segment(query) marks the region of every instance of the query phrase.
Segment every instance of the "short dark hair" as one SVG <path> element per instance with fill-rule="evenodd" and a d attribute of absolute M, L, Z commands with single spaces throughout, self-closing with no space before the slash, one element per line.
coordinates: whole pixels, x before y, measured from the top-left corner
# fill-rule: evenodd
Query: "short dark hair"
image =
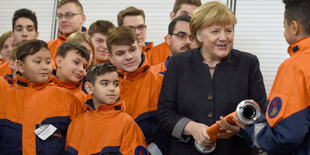
<path fill-rule="evenodd" d="M 87 71 L 86 77 L 86 81 L 91 83 L 91 84 L 95 85 L 95 82 L 98 76 L 105 75 L 103 74 L 114 72 L 118 73 L 117 68 L 109 61 L 105 61 L 107 62 L 100 63 L 93 66 Z"/>
<path fill-rule="evenodd" d="M 144 23 L 145 21 L 145 14 L 143 10 L 135 8 L 136 7 L 131 6 L 129 7 L 128 7 L 124 10 L 120 11 L 117 16 L 118 26 L 123 26 L 123 21 L 126 16 L 137 16 L 141 15 L 143 17 Z"/>
<path fill-rule="evenodd" d="M 201 2 L 201 0 L 176 0 L 174 4 L 173 11 L 175 13 L 180 10 L 182 4 L 194 5 L 198 7 L 202 5 Z"/>
<path fill-rule="evenodd" d="M 178 21 L 182 21 L 190 23 L 191 17 L 188 15 L 184 14 L 182 15 L 181 15 L 173 19 L 170 23 L 168 27 L 168 34 L 171 34 L 169 35 L 173 34 L 173 32 L 175 28 L 175 26 Z"/>
<path fill-rule="evenodd" d="M 78 1 L 80 0 L 60 0 L 62 1 L 58 2 L 57 8 L 59 9 L 59 8 L 68 3 L 74 3 L 76 6 L 80 8 L 81 13 L 84 13 L 82 4 Z"/>
<path fill-rule="evenodd" d="M 115 27 L 113 23 L 109 21 L 105 20 L 97 20 L 97 21 L 91 24 L 88 31 L 88 35 L 91 37 L 94 37 L 92 36 L 96 33 L 100 33 L 104 35 L 107 35 L 109 30 Z"/>
<path fill-rule="evenodd" d="M 310 1 L 308 0 L 283 0 L 283 2 L 285 5 L 285 18 L 287 21 L 289 25 L 293 19 L 294 20 L 298 21 L 301 24 L 304 29 L 305 32 L 309 34 L 310 34 L 310 19 L 309 21 L 310 13 L 310 9 L 309 11 L 310 5 Z"/>
<path fill-rule="evenodd" d="M 126 45 L 130 46 L 134 44 L 137 39 L 136 34 L 130 28 L 123 26 L 118 26 L 120 27 L 116 27 L 110 30 L 107 36 L 107 40 L 106 42 L 109 53 L 112 54 L 112 48 L 111 50 L 112 45 Z"/>
<path fill-rule="evenodd" d="M 61 44 L 58 49 L 57 52 L 56 56 L 58 56 L 58 55 L 64 58 L 65 58 L 65 57 L 70 50 L 75 50 L 77 54 L 84 58 L 88 61 L 89 61 L 90 57 L 90 55 L 88 51 L 85 46 L 82 45 L 78 43 L 72 42 L 66 42 L 62 44 Z"/>
<path fill-rule="evenodd" d="M 47 49 L 49 52 L 49 49 L 47 43 L 45 41 L 36 39 L 34 39 L 32 40 L 26 41 L 19 44 L 18 44 L 16 52 L 16 59 L 21 61 L 24 62 L 25 58 L 30 55 L 33 55 L 40 51 L 43 48 Z"/>
<path fill-rule="evenodd" d="M 30 10 L 29 10 L 25 8 L 21 8 L 23 9 L 16 10 L 13 16 L 12 21 L 12 29 L 14 32 L 16 21 L 20 18 L 26 18 L 30 19 L 33 23 L 35 28 L 35 31 L 38 32 L 38 24 L 36 14 Z"/>

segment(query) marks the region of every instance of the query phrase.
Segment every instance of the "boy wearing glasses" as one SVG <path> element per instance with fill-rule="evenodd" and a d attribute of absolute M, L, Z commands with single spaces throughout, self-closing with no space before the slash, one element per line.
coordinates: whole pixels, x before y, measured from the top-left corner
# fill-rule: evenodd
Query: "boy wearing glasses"
<path fill-rule="evenodd" d="M 83 11 L 83 8 L 81 4 L 78 0 L 62 0 L 58 3 L 57 18 L 59 31 L 59 35 L 57 39 L 48 42 L 48 46 L 51 52 L 52 60 L 52 65 L 55 70 L 55 60 L 58 47 L 67 40 L 67 37 L 71 34 L 75 32 L 87 32 L 86 28 L 81 25 L 86 21 L 86 17 Z"/>
<path fill-rule="evenodd" d="M 146 38 L 146 33 L 145 16 L 144 11 L 136 8 L 132 6 L 131 6 L 121 11 L 117 14 L 118 26 L 125 26 L 131 28 L 135 33 L 136 34 L 139 46 L 142 47 L 142 52 L 146 55 L 151 48 L 153 48 L 153 42 L 145 42 Z"/>
<path fill-rule="evenodd" d="M 186 51 L 191 49 L 196 48 L 196 42 L 193 38 L 190 31 L 189 24 L 191 17 L 188 15 L 184 14 L 177 17 L 173 19 L 169 25 L 168 29 L 167 42 L 170 48 L 170 55 L 166 60 L 166 61 L 156 65 L 152 66 L 151 65 L 151 69 L 163 75 L 166 70 L 166 69 L 170 56 L 172 56 L 178 53 Z"/>

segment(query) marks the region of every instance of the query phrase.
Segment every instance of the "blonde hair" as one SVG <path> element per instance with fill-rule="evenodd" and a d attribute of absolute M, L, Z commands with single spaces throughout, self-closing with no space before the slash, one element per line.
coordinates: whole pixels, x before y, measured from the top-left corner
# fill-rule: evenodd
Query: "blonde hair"
<path fill-rule="evenodd" d="M 13 35 L 12 31 L 8 31 L 4 33 L 3 33 L 0 38 L 0 51 L 1 51 L 3 46 L 5 42 L 8 38 L 12 37 L 12 33 Z"/>
<path fill-rule="evenodd" d="M 197 37 L 196 34 L 198 30 L 205 27 L 209 27 L 213 25 L 227 25 L 231 24 L 233 27 L 237 22 L 237 20 L 233 12 L 223 4 L 220 2 L 216 1 L 213 1 L 206 3 L 196 9 L 194 12 L 190 22 L 190 27 L 191 33 L 196 39 L 197 41 Z"/>
<path fill-rule="evenodd" d="M 91 51 L 93 55 L 91 59 L 92 59 L 91 64 L 89 67 L 94 65 L 95 63 L 96 65 L 96 56 L 94 50 L 94 46 L 89 35 L 87 33 L 81 32 L 74 32 L 76 33 L 72 33 L 68 38 L 66 41 L 67 42 L 81 43 L 85 41 L 86 42 L 90 45 L 91 49 Z"/>

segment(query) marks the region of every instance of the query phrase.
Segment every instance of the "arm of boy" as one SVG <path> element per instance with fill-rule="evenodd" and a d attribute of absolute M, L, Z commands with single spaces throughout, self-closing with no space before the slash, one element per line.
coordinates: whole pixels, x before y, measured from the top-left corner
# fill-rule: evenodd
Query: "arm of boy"
<path fill-rule="evenodd" d="M 120 147 L 120 152 L 124 154 L 125 155 L 147 155 L 148 153 L 145 139 L 143 134 L 141 130 L 137 124 L 131 119 L 128 121 L 124 129 Z"/>

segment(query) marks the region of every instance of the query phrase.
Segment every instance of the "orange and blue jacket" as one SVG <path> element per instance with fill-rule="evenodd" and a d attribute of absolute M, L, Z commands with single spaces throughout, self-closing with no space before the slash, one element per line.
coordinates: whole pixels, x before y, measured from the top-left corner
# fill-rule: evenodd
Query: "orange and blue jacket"
<path fill-rule="evenodd" d="M 166 71 L 170 56 L 166 59 L 167 60 L 163 62 L 156 65 L 151 66 L 150 69 L 154 71 L 163 75 L 164 75 L 164 74 Z"/>
<path fill-rule="evenodd" d="M 146 55 L 149 51 L 150 49 L 154 47 L 153 42 L 145 42 L 145 46 L 142 47 L 142 52 Z"/>
<path fill-rule="evenodd" d="M 88 109 L 85 113 L 81 114 L 75 119 L 74 119 L 70 125 L 67 133 L 66 148 L 66 154 L 70 154 L 74 155 L 81 154 L 81 155 L 98 154 L 108 155 L 112 154 L 135 155 L 147 155 L 146 143 L 142 132 L 138 126 L 134 121 L 128 114 L 124 112 L 123 102 L 119 101 L 112 105 L 102 104 L 98 106 L 97 110 L 94 109 L 92 98 L 85 103 Z"/>
<path fill-rule="evenodd" d="M 146 56 L 148 61 L 151 66 L 154 65 L 156 65 L 165 61 L 170 55 L 170 48 L 166 41 L 162 43 L 154 47 L 149 50 Z M 166 40 L 166 38 L 164 39 Z"/>
<path fill-rule="evenodd" d="M 8 83 L 4 78 L 0 77 L 0 93 L 4 92 L 5 91 L 10 88 L 12 87 L 8 84 Z"/>
<path fill-rule="evenodd" d="M 161 141 L 166 141 L 167 137 L 161 137 L 162 133 L 159 127 L 156 115 L 157 115 L 157 108 L 159 95 L 163 78 L 163 76 L 158 73 L 151 71 L 147 61 L 144 56 L 144 54 L 141 54 L 142 60 L 140 65 L 136 71 L 130 73 L 128 72 L 120 71 L 120 83 L 121 81 L 120 90 L 120 97 L 125 103 L 125 110 L 135 121 L 141 129 L 146 139 L 148 145 L 153 142 L 157 145 L 165 144 Z M 159 148 L 162 146 L 158 146 Z"/>
<path fill-rule="evenodd" d="M 246 130 L 254 141 L 255 146 L 263 149 L 270 154 L 288 154 L 309 155 L 310 153 L 310 102 L 310 37 L 298 41 L 291 45 L 288 50 L 290 57 L 281 64 L 279 68 L 271 91 L 267 99 L 268 107 L 265 116 L 266 119 L 262 119 L 261 122 L 250 126 L 246 126 Z"/>
<path fill-rule="evenodd" d="M 84 107 L 84 103 L 86 102 L 86 93 L 82 90 L 83 82 L 82 80 L 78 82 L 67 81 L 63 81 L 59 79 L 56 75 L 56 70 L 53 70 L 53 81 L 54 85 L 60 87 L 64 88 L 68 90 L 78 98 L 82 106 L 83 105 Z"/>
<path fill-rule="evenodd" d="M 69 36 L 64 35 L 63 33 L 59 31 L 58 36 L 58 38 L 54 40 L 52 40 L 48 42 L 47 41 L 48 47 L 51 53 L 51 57 L 52 67 L 54 69 L 56 69 L 55 60 L 57 52 L 59 46 L 65 42 L 66 42 L 66 41 L 68 37 Z M 87 29 L 84 27 L 82 27 L 82 32 L 87 32 Z"/>
<path fill-rule="evenodd" d="M 4 63 L 4 62 L 3 58 L 0 58 L 0 65 Z"/>
<path fill-rule="evenodd" d="M 62 88 L 51 85 L 52 80 L 51 78 L 45 82 L 39 83 L 33 83 L 26 79 L 18 75 L 17 78 L 17 85 L 0 94 L 0 150 L 1 154 L 23 154 L 27 155 L 44 154 L 62 154 L 65 150 L 65 142 L 67 129 L 72 119 L 76 117 L 79 114 L 83 112 L 83 109 L 77 98 L 68 91 Z M 57 128 L 47 139 L 43 140 L 36 135 L 34 131 L 39 128 L 49 125 Z"/>
<path fill-rule="evenodd" d="M 14 87 L 16 82 L 16 79 L 13 78 L 13 74 L 11 69 L 9 65 L 9 61 L 6 61 L 5 63 L 0 66 L 0 76 L 3 77 L 4 77 L 4 78 L 10 85 Z"/>

